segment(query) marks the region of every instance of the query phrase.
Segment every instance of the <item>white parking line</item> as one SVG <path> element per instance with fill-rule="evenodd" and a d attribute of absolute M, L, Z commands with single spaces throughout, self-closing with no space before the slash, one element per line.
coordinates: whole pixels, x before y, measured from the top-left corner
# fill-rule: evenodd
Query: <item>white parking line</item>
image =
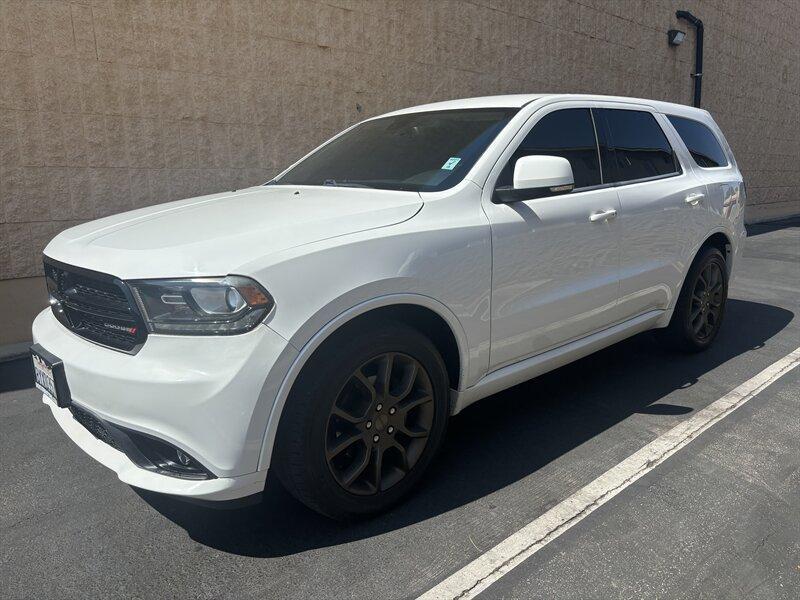
<path fill-rule="evenodd" d="M 771 384 L 800 364 L 800 347 L 697 413 L 668 431 L 603 474 L 580 490 L 492 548 L 421 596 L 420 600 L 468 599 L 476 596 L 513 569 L 615 496 L 715 424 L 743 405 Z"/>

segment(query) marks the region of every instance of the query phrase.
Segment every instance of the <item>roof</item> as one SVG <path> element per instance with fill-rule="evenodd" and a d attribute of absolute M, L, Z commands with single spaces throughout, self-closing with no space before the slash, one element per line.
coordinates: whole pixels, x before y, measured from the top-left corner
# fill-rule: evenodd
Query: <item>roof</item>
<path fill-rule="evenodd" d="M 685 105 L 655 100 L 629 97 L 586 94 L 516 94 L 512 95 L 496 95 L 452 100 L 427 104 L 402 109 L 380 116 L 385 116 L 434 111 L 485 108 L 518 108 L 536 100 L 545 99 L 549 101 L 564 101 L 568 100 L 589 101 L 597 101 L 641 104 L 649 106 L 660 112 L 680 114 L 702 113 L 707 114 L 704 110 Z"/>
<path fill-rule="evenodd" d="M 548 94 L 515 94 L 513 95 L 499 95 L 478 97 L 450 100 L 410 107 L 391 112 L 390 115 L 418 112 L 483 108 L 497 108 L 501 107 L 518 108 L 534 100 L 538 99 Z"/>

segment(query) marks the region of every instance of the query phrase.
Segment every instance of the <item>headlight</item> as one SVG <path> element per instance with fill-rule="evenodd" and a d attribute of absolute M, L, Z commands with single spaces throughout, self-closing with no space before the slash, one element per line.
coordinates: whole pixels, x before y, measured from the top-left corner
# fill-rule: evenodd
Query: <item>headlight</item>
<path fill-rule="evenodd" d="M 223 278 L 216 278 L 141 280 L 128 282 L 150 332 L 154 333 L 196 335 L 226 335 L 242 333 L 253 329 L 271 309 L 274 303 L 269 293 L 254 281 L 246 277 L 229 275 Z"/>

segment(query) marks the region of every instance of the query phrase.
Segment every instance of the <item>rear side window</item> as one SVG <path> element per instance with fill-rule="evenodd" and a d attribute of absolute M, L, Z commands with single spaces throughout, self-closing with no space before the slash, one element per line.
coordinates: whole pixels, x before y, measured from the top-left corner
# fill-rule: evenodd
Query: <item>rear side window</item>
<path fill-rule="evenodd" d="M 679 164 L 669 143 L 662 129 L 652 114 L 648 112 L 616 109 L 600 109 L 595 112 L 600 115 L 606 130 L 605 140 L 608 146 L 608 151 L 604 153 L 604 173 L 606 181 L 622 182 L 670 175 L 680 172 Z"/>
<path fill-rule="evenodd" d="M 588 108 L 558 110 L 548 114 L 536 123 L 509 160 L 498 179 L 496 186 L 512 186 L 514 165 L 520 157 L 532 155 L 547 155 L 564 157 L 571 163 L 576 189 L 601 184 L 601 178 L 598 151 L 592 118 Z"/>
<path fill-rule="evenodd" d="M 698 166 L 707 168 L 727 166 L 728 160 L 715 135 L 706 125 L 694 120 L 668 115 L 669 120 L 676 130 L 687 147 L 691 155 Z"/>

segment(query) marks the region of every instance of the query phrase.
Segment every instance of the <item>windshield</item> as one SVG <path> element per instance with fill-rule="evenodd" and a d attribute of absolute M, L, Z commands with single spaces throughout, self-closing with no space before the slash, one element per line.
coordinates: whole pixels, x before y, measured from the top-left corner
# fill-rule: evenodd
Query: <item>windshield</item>
<path fill-rule="evenodd" d="M 449 188 L 461 181 L 490 143 L 519 109 L 512 108 L 454 110 L 409 114 L 380 118 L 362 123 L 321 148 L 270 183 L 294 185 L 323 185 L 415 191 L 437 191 Z"/>

